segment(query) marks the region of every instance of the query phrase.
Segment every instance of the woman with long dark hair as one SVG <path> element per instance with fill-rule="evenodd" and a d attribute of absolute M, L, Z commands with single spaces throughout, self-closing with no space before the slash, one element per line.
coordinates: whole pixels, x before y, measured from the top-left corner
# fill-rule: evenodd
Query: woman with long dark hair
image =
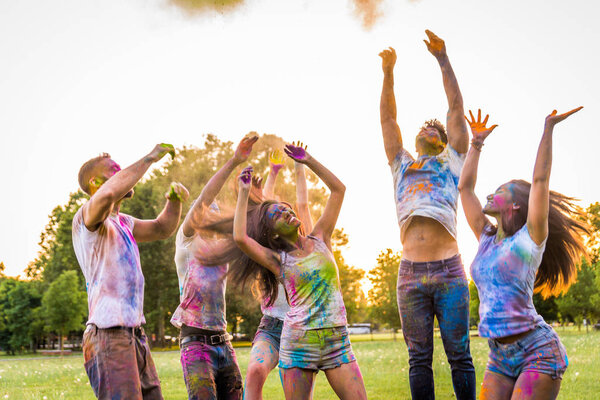
<path fill-rule="evenodd" d="M 279 282 L 278 289 L 278 295 L 274 302 L 267 297 L 261 296 L 261 310 L 263 315 L 253 340 L 249 363 L 247 368 L 244 392 L 244 400 L 257 400 L 262 399 L 262 389 L 269 374 L 278 364 L 281 336 L 285 316 L 290 309 L 283 285 Z M 308 193 L 304 168 L 303 164 L 294 161 L 294 172 L 296 187 L 296 207 L 301 224 L 301 233 L 312 231 L 312 223 L 308 203 Z M 269 173 L 262 192 L 265 199 L 277 199 L 274 193 L 275 182 L 278 174 L 284 166 L 283 151 L 275 150 L 269 155 Z"/>
<path fill-rule="evenodd" d="M 479 243 L 478 252 L 471 266 L 471 275 L 479 291 L 480 303 L 479 312 L 480 316 L 479 335 L 488 339 L 490 352 L 480 395 L 480 399 L 553 399 L 557 397 L 568 362 L 565 349 L 556 333 L 535 310 L 532 297 L 534 292 L 539 292 L 545 297 L 566 291 L 576 277 L 577 264 L 585 253 L 582 235 L 589 233 L 586 225 L 578 218 L 579 211 L 573 203 L 574 199 L 548 189 L 552 159 L 552 138 L 554 126 L 583 107 L 579 107 L 564 114 L 557 114 L 556 110 L 546 117 L 544 130 L 538 150 L 531 184 L 522 180 L 513 180 L 502 185 L 488 197 L 483 209 L 474 192 L 479 158 L 484 141 L 497 125 L 487 128 L 488 115 L 482 122 L 480 110 L 476 120 L 471 112 L 470 124 L 473 137 L 460 179 L 459 189 L 466 218 Z M 486 216 L 496 218 L 496 226 L 490 222 Z"/>
<path fill-rule="evenodd" d="M 282 202 L 266 201 L 248 213 L 248 198 L 251 185 L 251 168 L 245 169 L 239 177 L 239 192 L 233 227 L 233 239 L 246 256 L 232 268 L 239 269 L 243 275 L 252 276 L 261 275 L 262 291 L 269 299 L 276 299 L 278 279 L 282 281 L 287 293 L 291 309 L 286 316 L 281 337 L 279 363 L 286 399 L 307 399 L 311 397 L 314 377 L 319 370 L 324 370 L 328 380 L 336 394 L 342 399 L 366 399 L 366 393 L 362 377 L 348 338 L 346 313 L 340 288 L 339 275 L 331 249 L 331 238 L 343 200 L 345 187 L 340 180 L 299 146 L 287 145 L 284 151 L 295 161 L 306 165 L 327 185 L 331 193 L 322 215 L 316 223 L 310 235 L 304 236 L 299 233 L 300 221 L 290 207 Z"/>

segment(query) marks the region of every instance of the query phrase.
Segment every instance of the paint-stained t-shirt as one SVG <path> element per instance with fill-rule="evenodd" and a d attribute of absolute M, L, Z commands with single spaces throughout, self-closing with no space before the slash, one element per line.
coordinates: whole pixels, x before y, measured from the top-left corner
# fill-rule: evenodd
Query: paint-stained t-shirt
<path fill-rule="evenodd" d="M 134 219 L 126 214 L 114 213 L 101 223 L 96 231 L 89 231 L 84 224 L 82 206 L 74 216 L 72 228 L 72 235 L 74 251 L 86 281 L 89 315 L 87 324 L 94 324 L 99 328 L 107 328 L 117 326 L 135 327 L 145 323 L 143 312 L 144 284 L 144 277 L 142 273 L 138 247 L 133 235 Z"/>
<path fill-rule="evenodd" d="M 433 156 L 421 156 L 416 160 L 403 148 L 397 155 L 390 165 L 393 178 L 397 216 L 401 234 L 401 241 L 403 241 L 405 232 L 409 225 L 412 217 L 419 216 L 431 218 L 441 223 L 456 240 L 456 220 L 458 196 L 458 183 L 461 170 L 465 160 L 465 155 L 459 153 L 448 144 L 440 154 Z"/>
<path fill-rule="evenodd" d="M 203 266 L 194 256 L 197 246 L 204 240 L 197 234 L 191 237 L 184 236 L 182 224 L 178 231 L 176 238 L 176 251 L 175 256 L 180 292 L 180 303 L 171 319 L 171 323 L 180 329 L 182 324 L 202 329 L 218 331 L 225 331 L 227 327 L 225 295 L 228 266 Z"/>
<path fill-rule="evenodd" d="M 545 320 L 537 313 L 533 301 L 533 294 L 535 278 L 545 249 L 546 240 L 539 246 L 532 240 L 526 224 L 513 235 L 505 238 L 500 243 L 495 243 L 495 235 L 481 234 L 478 252 L 471 266 L 471 275 L 478 289 L 480 302 L 479 311 L 480 318 L 479 333 L 481 337 L 492 338 L 499 338 L 522 333 L 534 328 Z"/>
<path fill-rule="evenodd" d="M 282 284 L 279 284 L 278 291 L 278 295 L 274 302 L 271 306 L 266 306 L 268 299 L 265 298 L 261 303 L 261 310 L 263 314 L 283 321 L 287 313 L 290 309 L 289 305 L 286 298 L 285 290 Z"/>
<path fill-rule="evenodd" d="M 305 257 L 295 257 L 285 252 L 281 252 L 281 263 L 282 279 L 289 298 L 290 308 L 284 321 L 285 325 L 295 329 L 306 330 L 343 326 L 347 325 L 346 312 L 341 292 L 338 269 L 334 259 L 333 255 L 322 240 L 312 236 L 307 236 L 314 241 L 313 251 Z"/>

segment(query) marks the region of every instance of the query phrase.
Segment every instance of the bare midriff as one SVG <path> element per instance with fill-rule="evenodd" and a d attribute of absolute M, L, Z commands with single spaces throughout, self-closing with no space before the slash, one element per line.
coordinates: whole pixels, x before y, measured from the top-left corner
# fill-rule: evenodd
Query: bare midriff
<path fill-rule="evenodd" d="M 518 334 L 507 336 L 501 338 L 497 338 L 496 341 L 503 344 L 508 344 L 513 343 L 523 338 L 532 332 L 533 328 L 529 330 Z"/>
<path fill-rule="evenodd" d="M 435 220 L 427 217 L 415 216 L 411 220 L 404 234 L 402 258 L 415 262 L 424 262 L 441 260 L 453 257 L 458 253 L 458 246 L 456 240 L 446 229 L 442 224 Z"/>

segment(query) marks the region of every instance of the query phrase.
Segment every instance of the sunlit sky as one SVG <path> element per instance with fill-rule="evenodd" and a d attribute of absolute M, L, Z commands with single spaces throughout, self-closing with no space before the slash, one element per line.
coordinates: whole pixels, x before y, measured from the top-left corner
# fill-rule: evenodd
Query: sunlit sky
<path fill-rule="evenodd" d="M 399 55 L 395 71 L 399 123 L 407 149 L 414 153 L 414 138 L 422 122 L 434 116 L 445 122 L 447 105 L 438 64 L 422 43 L 426 27 L 444 39 L 468 109 L 480 107 L 491 114 L 490 121 L 500 125 L 484 146 L 477 190 L 480 199 L 511 178 L 530 179 L 545 116 L 556 107 L 561 113 L 582 104 L 586 108 L 556 127 L 551 188 L 580 199 L 583 206 L 600 200 L 598 173 L 600 82 L 598 78 L 600 32 L 598 3 L 589 0 L 545 1 L 382 0 L 383 15 L 369 31 L 353 13 L 351 0 L 249 0 L 227 13 L 211 12 L 191 17 L 163 0 L 118 0 L 0 1 L 0 130 L 4 150 L 0 162 L 3 218 L 0 227 L 0 261 L 5 262 L 7 275 L 19 275 L 38 252 L 39 236 L 54 206 L 65 203 L 69 193 L 77 189 L 77 171 L 83 162 L 101 152 L 109 152 L 123 167 L 137 160 L 161 141 L 179 145 L 202 145 L 204 133 L 214 133 L 222 139 L 236 141 L 251 130 L 306 142 L 312 155 L 332 170 L 348 187 L 338 225 L 349 234 L 350 245 L 344 254 L 349 263 L 369 270 L 382 249 L 401 250 L 393 196 L 392 180 L 383 148 L 379 119 L 379 100 L 382 76 L 378 51 L 392 45 Z M 476 253 L 476 243 L 460 209 L 458 225 L 459 246 L 467 265 Z"/>

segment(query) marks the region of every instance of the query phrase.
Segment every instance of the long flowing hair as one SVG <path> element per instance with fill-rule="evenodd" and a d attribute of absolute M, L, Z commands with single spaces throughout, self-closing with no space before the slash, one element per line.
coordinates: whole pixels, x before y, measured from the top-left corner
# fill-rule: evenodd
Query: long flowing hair
<path fill-rule="evenodd" d="M 551 190 L 549 196 L 548 236 L 542 260 L 535 279 L 534 290 L 545 298 L 565 293 L 571 284 L 575 282 L 577 275 L 577 269 L 582 257 L 587 257 L 583 236 L 590 234 L 590 229 L 583 218 L 584 212 L 574 203 L 576 199 Z M 529 199 L 531 184 L 523 180 L 511 180 L 509 183 L 514 203 L 520 207 L 509 217 L 504 215 L 501 220 L 502 227 L 507 236 L 511 236 L 521 229 L 527 220 Z M 497 226 L 492 226 L 484 232 L 491 236 L 497 234 Z"/>
<path fill-rule="evenodd" d="M 261 296 L 266 302 L 266 306 L 272 305 L 278 295 L 278 277 L 269 270 L 253 260 L 237 247 L 232 237 L 234 216 L 218 217 L 200 227 L 201 231 L 216 233 L 223 237 L 221 241 L 224 244 L 214 251 L 205 251 L 197 253 L 197 257 L 203 265 L 222 265 L 229 262 L 229 274 L 235 284 L 243 288 L 248 284 L 252 285 L 257 284 Z M 292 251 L 293 247 L 285 240 L 274 234 L 272 223 L 267 216 L 268 208 L 274 204 L 283 203 L 289 206 L 287 203 L 270 200 L 265 200 L 258 204 L 249 204 L 247 214 L 247 235 L 261 245 L 279 253 Z"/>

